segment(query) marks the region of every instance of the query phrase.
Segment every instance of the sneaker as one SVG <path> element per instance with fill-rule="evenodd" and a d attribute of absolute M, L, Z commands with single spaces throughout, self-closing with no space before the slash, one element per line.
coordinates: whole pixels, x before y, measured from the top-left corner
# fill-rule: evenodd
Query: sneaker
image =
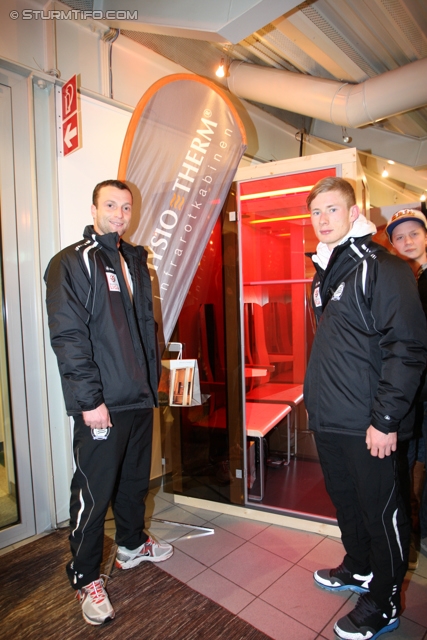
<path fill-rule="evenodd" d="M 314 573 L 314 581 L 322 588 L 331 591 L 342 591 L 349 590 L 360 594 L 369 592 L 369 583 L 372 578 L 373 574 L 363 576 L 358 574 L 352 574 L 345 566 L 343 562 L 336 568 L 319 570 Z"/>
<path fill-rule="evenodd" d="M 115 618 L 115 612 L 108 597 L 108 595 L 104 587 L 104 583 L 102 579 L 98 579 L 78 590 L 76 596 L 82 607 L 82 615 L 86 622 L 92 625 L 100 625 Z"/>
<path fill-rule="evenodd" d="M 390 617 L 379 608 L 369 594 L 364 594 L 360 596 L 354 609 L 347 615 L 338 620 L 334 626 L 334 630 L 338 637 L 347 640 L 374 640 L 384 633 L 394 631 L 399 625 L 399 617 Z"/>
<path fill-rule="evenodd" d="M 119 545 L 116 558 L 116 567 L 123 569 L 129 569 L 135 567 L 144 561 L 159 562 L 166 560 L 172 556 L 173 552 L 173 546 L 167 543 L 159 543 L 149 536 L 146 542 L 133 551 Z"/>

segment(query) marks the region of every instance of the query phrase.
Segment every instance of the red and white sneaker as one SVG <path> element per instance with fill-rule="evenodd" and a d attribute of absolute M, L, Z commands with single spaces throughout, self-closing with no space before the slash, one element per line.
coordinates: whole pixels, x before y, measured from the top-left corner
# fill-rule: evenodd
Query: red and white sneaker
<path fill-rule="evenodd" d="M 133 551 L 119 545 L 116 558 L 116 567 L 123 569 L 129 569 L 135 567 L 144 561 L 155 562 L 160 562 L 166 560 L 172 556 L 173 552 L 173 546 L 167 543 L 159 543 L 149 536 L 146 542 Z"/>
<path fill-rule="evenodd" d="M 78 590 L 76 596 L 81 604 L 83 617 L 88 624 L 95 625 L 100 625 L 115 618 L 115 612 L 112 606 L 107 593 L 105 589 L 103 580 L 100 578 L 85 586 Z"/>

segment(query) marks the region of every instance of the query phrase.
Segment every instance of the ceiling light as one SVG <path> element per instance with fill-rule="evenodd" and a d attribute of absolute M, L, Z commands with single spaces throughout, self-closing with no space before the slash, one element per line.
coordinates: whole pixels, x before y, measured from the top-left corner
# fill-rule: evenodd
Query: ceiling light
<path fill-rule="evenodd" d="M 425 194 L 422 194 L 420 198 L 421 203 L 422 202 L 425 202 L 427 198 Z"/>
<path fill-rule="evenodd" d="M 217 69 L 215 73 L 217 77 L 222 78 L 225 76 L 225 71 L 224 58 L 222 58 L 220 64 Z"/>
<path fill-rule="evenodd" d="M 382 175 L 383 178 L 387 178 L 389 174 L 386 168 L 384 167 L 381 175 Z"/>
<path fill-rule="evenodd" d="M 250 221 L 250 224 L 259 224 L 272 222 L 285 221 L 310 218 L 310 214 L 301 214 L 303 215 L 287 216 L 272 218 L 267 218 Z"/>
<path fill-rule="evenodd" d="M 348 134 L 345 127 L 342 127 L 342 138 L 343 142 L 347 144 L 351 142 L 352 140 L 352 139 Z"/>
<path fill-rule="evenodd" d="M 290 188 L 252 194 L 245 195 L 241 195 L 240 198 L 241 201 L 251 200 L 260 198 L 275 197 L 283 195 L 297 194 L 300 193 L 306 193 L 310 192 L 314 185 L 309 185 L 307 186 Z"/>
<path fill-rule="evenodd" d="M 387 160 L 388 164 L 393 165 L 396 163 L 392 160 L 388 160 L 388 162 Z"/>

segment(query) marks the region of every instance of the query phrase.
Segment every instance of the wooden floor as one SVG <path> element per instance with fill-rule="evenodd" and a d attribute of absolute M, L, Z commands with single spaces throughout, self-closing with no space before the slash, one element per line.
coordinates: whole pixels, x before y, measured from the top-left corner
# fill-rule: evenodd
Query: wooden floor
<path fill-rule="evenodd" d="M 85 623 L 65 573 L 65 564 L 68 559 L 68 530 L 61 530 L 0 556 L 0 588 L 1 600 L 0 637 L 4 640 L 69 640 L 73 639 L 162 640 L 214 640 L 222 638 L 229 640 L 267 640 L 268 637 L 220 606 L 166 573 L 152 563 L 145 563 L 132 570 L 122 571 L 115 569 L 108 584 L 108 592 L 116 612 L 116 620 L 100 627 L 93 627 Z M 103 557 L 107 558 L 113 541 L 106 537 Z"/>

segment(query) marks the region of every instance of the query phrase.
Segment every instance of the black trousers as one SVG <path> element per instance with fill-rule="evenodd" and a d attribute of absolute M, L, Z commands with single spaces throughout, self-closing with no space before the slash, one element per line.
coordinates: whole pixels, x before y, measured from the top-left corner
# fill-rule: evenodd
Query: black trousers
<path fill-rule="evenodd" d="M 364 436 L 316 433 L 315 438 L 327 490 L 336 509 L 338 521 L 346 554 L 343 562 L 350 572 L 366 575 L 372 571 L 373 575 L 370 585 L 370 593 L 377 604 L 386 612 L 390 612 L 390 600 L 400 611 L 400 592 L 407 568 L 410 539 L 410 525 L 399 485 L 396 454 L 383 458 L 373 457 L 367 449 Z"/>
<path fill-rule="evenodd" d="M 67 566 L 67 573 L 73 588 L 78 589 L 99 578 L 102 558 L 105 517 L 111 500 L 116 524 L 116 540 L 117 544 L 134 550 L 146 541 L 147 536 L 144 532 L 145 499 L 149 486 L 152 440 L 153 409 L 126 411 L 111 414 L 112 427 L 107 440 L 93 440 L 90 428 L 85 425 L 81 416 L 75 417 L 73 446 L 76 468 L 71 485 L 70 516 L 70 546 L 73 559 Z"/>

